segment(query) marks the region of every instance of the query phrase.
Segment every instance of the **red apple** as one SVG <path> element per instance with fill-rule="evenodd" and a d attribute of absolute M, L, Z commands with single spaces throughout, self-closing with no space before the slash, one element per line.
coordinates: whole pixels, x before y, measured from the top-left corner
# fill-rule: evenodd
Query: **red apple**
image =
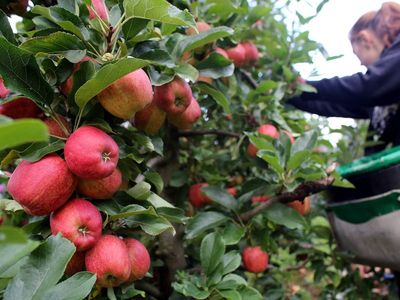
<path fill-rule="evenodd" d="M 247 65 L 251 65 L 255 64 L 258 60 L 260 56 L 259 52 L 256 46 L 251 42 L 243 42 L 242 45 L 245 50 L 245 60 Z"/>
<path fill-rule="evenodd" d="M 226 191 L 234 197 L 238 196 L 237 195 L 237 189 L 234 187 L 230 187 L 229 189 L 228 187 Z"/>
<path fill-rule="evenodd" d="M 76 198 L 69 201 L 63 206 L 51 214 L 50 219 L 50 226 L 53 236 L 60 232 L 64 237 L 72 242 L 76 247 L 78 251 L 85 251 L 93 247 L 100 238 L 102 231 L 102 218 L 100 213 L 96 206 L 84 199 Z"/>
<path fill-rule="evenodd" d="M 38 118 L 42 112 L 40 108 L 31 100 L 22 96 L 11 101 L 4 103 L 0 105 L 0 115 L 4 115 L 11 118 L 15 119 L 26 118 Z"/>
<path fill-rule="evenodd" d="M 96 96 L 97 98 L 105 110 L 115 116 L 128 121 L 135 113 L 143 109 L 153 101 L 153 95 L 152 86 L 149 78 L 145 72 L 141 69 L 139 69 L 124 76 L 110 85 Z"/>
<path fill-rule="evenodd" d="M 43 120 L 43 122 L 47 125 L 49 132 L 49 134 L 53 136 L 63 138 L 67 138 L 67 135 L 56 120 L 52 118 L 48 117 Z M 58 119 L 69 133 L 71 130 L 71 125 L 69 121 L 64 117 L 60 115 L 58 115 Z"/>
<path fill-rule="evenodd" d="M 124 241 L 113 235 L 103 235 L 94 247 L 87 252 L 85 259 L 86 270 L 89 272 L 95 273 L 97 277 L 97 284 L 102 287 L 116 287 L 128 280 L 131 274 L 131 262 L 129 256 L 128 249 Z"/>
<path fill-rule="evenodd" d="M 189 200 L 194 207 L 199 208 L 203 206 L 212 202 L 212 200 L 207 197 L 201 190 L 202 187 L 204 187 L 208 186 L 208 183 L 198 183 L 193 185 L 192 185 L 189 190 Z"/>
<path fill-rule="evenodd" d="M 86 253 L 84 252 L 75 252 L 74 254 L 67 265 L 64 273 L 65 275 L 70 276 L 74 275 L 76 273 L 83 271 L 85 268 L 85 257 Z"/>
<path fill-rule="evenodd" d="M 76 187 L 76 179 L 70 171 L 65 161 L 56 154 L 48 155 L 36 162 L 29 162 L 25 160 L 19 164 L 13 173 L 8 183 L 8 191 L 13 198 L 21 205 L 28 214 L 37 216 L 46 215 L 59 208 L 69 199 Z"/>
<path fill-rule="evenodd" d="M 115 141 L 111 137 L 101 130 L 92 126 L 84 126 L 79 128 L 74 132 L 70 136 L 67 140 L 64 150 L 64 156 L 70 170 L 75 174 L 81 178 L 88 179 L 100 179 L 111 175 L 116 168 L 119 157 L 119 148 Z"/>
<path fill-rule="evenodd" d="M 215 49 L 215 52 L 225 57 L 225 58 L 229 59 L 229 57 L 227 51 L 222 48 L 218 47 Z"/>
<path fill-rule="evenodd" d="M 208 23 L 201 21 L 197 22 L 196 21 L 196 25 L 199 33 L 207 31 L 211 29 L 211 27 Z M 186 32 L 187 35 L 192 35 L 196 34 L 196 31 L 192 28 L 191 27 L 187 29 Z"/>
<path fill-rule="evenodd" d="M 261 273 L 265 271 L 268 267 L 269 258 L 268 253 L 262 250 L 260 246 L 256 246 L 254 247 L 246 247 L 242 253 L 243 266 L 247 271 L 255 273 Z"/>
<path fill-rule="evenodd" d="M 293 137 L 292 133 L 286 130 L 283 130 L 283 131 L 289 138 L 292 144 L 295 142 L 294 135 Z"/>
<path fill-rule="evenodd" d="M 139 241 L 135 239 L 131 238 L 125 238 L 124 241 L 128 249 L 128 252 L 131 264 L 131 272 L 130 276 L 129 281 L 137 280 L 143 278 L 149 270 L 151 262 L 149 253 L 145 246 Z"/>
<path fill-rule="evenodd" d="M 3 3 L 7 3 L 7 4 L 5 8 L 5 12 L 8 14 L 16 14 L 22 16 L 26 13 L 28 5 L 29 0 L 10 0 L 12 1 L 5 2 Z"/>
<path fill-rule="evenodd" d="M 164 123 L 166 119 L 166 113 L 153 103 L 151 103 L 142 110 L 136 113 L 134 117 L 133 122 L 134 126 L 142 130 L 149 135 L 153 135 L 159 132 Z"/>
<path fill-rule="evenodd" d="M 226 49 L 226 52 L 230 60 L 232 60 L 235 66 L 238 67 L 243 67 L 246 62 L 246 51 L 242 44 L 238 44 L 237 46 L 229 49 Z"/>
<path fill-rule="evenodd" d="M 6 98 L 10 92 L 5 86 L 2 78 L 0 78 L 0 98 Z"/>
<path fill-rule="evenodd" d="M 180 78 L 176 77 L 174 80 L 164 85 L 155 87 L 154 94 L 154 103 L 167 113 L 176 114 L 183 113 L 190 104 L 192 97 L 192 92 L 190 87 L 187 82 Z"/>
<path fill-rule="evenodd" d="M 291 202 L 287 204 L 288 206 L 294 209 L 302 215 L 306 215 L 310 212 L 311 208 L 311 199 L 310 197 L 306 197 L 303 201 L 296 200 Z"/>
<path fill-rule="evenodd" d="M 251 200 L 252 204 L 263 203 L 268 201 L 272 197 L 265 195 L 261 195 L 263 196 L 252 196 Z"/>
<path fill-rule="evenodd" d="M 192 97 L 191 103 L 190 104 L 184 112 L 179 114 L 169 114 L 168 117 L 169 122 L 170 122 L 179 129 L 190 129 L 190 128 L 201 116 L 201 109 L 197 101 L 197 100 Z"/>
<path fill-rule="evenodd" d="M 110 176 L 100 179 L 79 179 L 77 188 L 78 192 L 88 197 L 95 199 L 110 199 L 116 191 L 118 191 L 122 183 L 122 176 L 120 171 L 116 168 Z"/>
<path fill-rule="evenodd" d="M 91 0 L 92 4 L 92 7 L 89 7 L 88 5 L 89 15 L 89 19 L 93 20 L 94 19 L 97 17 L 96 14 L 104 21 L 108 22 L 108 10 L 107 8 L 104 0 Z M 92 9 L 93 6 L 94 10 Z"/>
<path fill-rule="evenodd" d="M 257 131 L 261 134 L 269 136 L 273 138 L 278 138 L 280 134 L 276 127 L 270 124 L 264 124 L 259 127 Z M 257 147 L 252 144 L 249 144 L 247 148 L 247 152 L 250 157 L 256 157 L 257 155 L 258 150 Z"/>

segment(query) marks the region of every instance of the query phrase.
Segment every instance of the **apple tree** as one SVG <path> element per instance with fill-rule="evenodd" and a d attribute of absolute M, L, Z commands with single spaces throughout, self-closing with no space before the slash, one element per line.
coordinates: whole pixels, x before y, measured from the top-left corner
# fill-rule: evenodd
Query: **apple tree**
<path fill-rule="evenodd" d="M 142 0 L 35 0 L 29 8 L 26 0 L 0 2 L 0 77 L 0 156 L 1 160 L 0 187 L 0 297 L 7 299 L 292 299 L 330 298 L 343 293 L 352 298 L 370 297 L 375 277 L 363 280 L 337 248 L 330 231 L 322 197 L 309 197 L 333 185 L 346 185 L 331 166 L 333 146 L 321 136 L 321 123 L 285 105 L 285 100 L 302 91 L 310 91 L 311 87 L 301 82 L 293 64 L 312 63 L 312 52 L 324 50 L 300 28 L 312 19 L 287 10 L 292 1 Z M 24 16 L 14 32 L 10 26 L 8 16 L 14 13 Z M 326 3 L 322 1 L 315 13 Z"/>

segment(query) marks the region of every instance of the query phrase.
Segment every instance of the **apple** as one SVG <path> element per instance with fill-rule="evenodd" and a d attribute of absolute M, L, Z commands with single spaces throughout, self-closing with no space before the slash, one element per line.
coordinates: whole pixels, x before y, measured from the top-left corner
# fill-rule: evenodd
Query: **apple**
<path fill-rule="evenodd" d="M 260 246 L 257 246 L 253 247 L 247 247 L 243 250 L 242 255 L 243 265 L 246 270 L 253 273 L 261 273 L 265 271 L 268 267 L 269 258 L 268 253 L 262 250 Z"/>
<path fill-rule="evenodd" d="M 83 126 L 74 131 L 67 140 L 64 149 L 64 153 L 65 159 L 70 170 L 76 175 L 81 178 L 88 179 L 100 179 L 111 175 L 116 168 L 119 157 L 119 148 L 115 141 L 111 137 L 101 130 L 92 126 Z"/>
<path fill-rule="evenodd" d="M 88 6 L 89 14 L 89 19 L 92 20 L 96 18 L 97 18 L 97 14 L 102 20 L 108 22 L 108 10 L 107 8 L 104 0 L 91 0 L 92 4 L 92 7 Z"/>
<path fill-rule="evenodd" d="M 207 23 L 203 21 L 198 21 L 200 22 L 196 22 L 197 29 L 199 33 L 207 31 L 211 29 L 211 26 Z M 191 27 L 187 29 L 186 32 L 187 35 L 193 35 L 197 34 L 194 28 Z"/>
<path fill-rule="evenodd" d="M 106 288 L 119 286 L 119 285 L 128 280 L 131 274 L 131 262 L 126 244 L 121 239 L 116 236 L 110 235 L 103 235 L 93 248 L 87 252 L 85 259 L 86 270 L 89 272 L 95 273 L 97 277 L 97 284 L 102 287 L 106 287 Z"/>
<path fill-rule="evenodd" d="M 180 78 L 176 77 L 175 79 L 168 83 L 161 86 L 155 87 L 154 94 L 154 103 L 160 108 L 167 113 L 176 114 L 183 113 L 190 104 L 193 97 L 191 88 L 187 82 Z"/>
<path fill-rule="evenodd" d="M 237 195 L 237 189 L 234 187 L 230 187 L 225 190 L 234 197 L 238 196 Z"/>
<path fill-rule="evenodd" d="M 26 13 L 28 5 L 29 0 L 11 0 L 11 1 L 4 2 L 7 3 L 7 4 L 5 8 L 3 8 L 7 14 L 16 14 L 22 16 Z M 1 0 L 0 2 L 1 4 Z"/>
<path fill-rule="evenodd" d="M 259 127 L 257 131 L 260 133 L 260 134 L 269 136 L 273 138 L 278 138 L 280 134 L 276 127 L 270 124 L 264 124 Z M 257 147 L 252 144 L 249 144 L 247 148 L 247 152 L 250 157 L 256 157 L 257 155 L 258 150 Z"/>
<path fill-rule="evenodd" d="M 252 204 L 263 203 L 269 201 L 271 197 L 266 195 L 263 195 L 259 196 L 252 196 L 251 200 Z"/>
<path fill-rule="evenodd" d="M 68 263 L 64 272 L 65 275 L 70 276 L 74 275 L 76 273 L 83 271 L 85 268 L 85 257 L 86 253 L 84 252 L 75 252 L 74 254 Z"/>
<path fill-rule="evenodd" d="M 242 45 L 245 50 L 245 62 L 247 65 L 251 65 L 255 64 L 258 60 L 260 56 L 259 52 L 256 46 L 251 42 L 243 42 Z"/>
<path fill-rule="evenodd" d="M 311 208 L 311 198 L 309 197 L 305 197 L 303 201 L 296 200 L 291 202 L 287 204 L 288 206 L 294 209 L 302 215 L 306 215 L 310 212 Z"/>
<path fill-rule="evenodd" d="M 52 118 L 48 117 L 47 117 L 42 121 L 47 125 L 49 132 L 49 134 L 53 136 L 63 138 L 67 138 L 66 134 L 57 121 Z M 71 130 L 71 125 L 69 121 L 64 117 L 60 115 L 57 115 L 58 119 L 69 133 Z"/>
<path fill-rule="evenodd" d="M 283 130 L 283 131 L 289 138 L 292 144 L 295 142 L 294 135 L 293 137 L 292 133 L 286 130 Z"/>
<path fill-rule="evenodd" d="M 31 100 L 22 96 L 11 101 L 4 103 L 0 105 L 0 115 L 4 115 L 10 118 L 16 119 L 25 118 L 38 118 L 42 112 L 40 108 Z"/>
<path fill-rule="evenodd" d="M 59 208 L 67 201 L 74 191 L 76 186 L 76 179 L 71 172 L 66 163 L 62 158 L 55 154 L 50 154 L 35 162 L 31 162 L 24 160 L 20 163 L 12 174 L 7 187 L 9 193 L 24 209 L 26 213 L 37 216 L 46 215 Z"/>
<path fill-rule="evenodd" d="M 141 68 L 126 75 L 114 82 L 96 96 L 98 100 L 105 110 L 117 117 L 128 121 L 135 113 L 143 109 L 153 101 L 153 94 L 152 85 L 148 76 Z"/>
<path fill-rule="evenodd" d="M 10 92 L 5 86 L 2 78 L 0 78 L 0 98 L 6 98 Z"/>
<path fill-rule="evenodd" d="M 110 199 L 116 191 L 118 191 L 122 183 L 122 176 L 120 171 L 116 168 L 110 176 L 100 179 L 79 179 L 77 188 L 78 192 L 88 197 L 95 199 Z"/>
<path fill-rule="evenodd" d="M 154 135 L 154 134 L 158 133 L 164 124 L 166 119 L 166 113 L 153 103 L 151 103 L 142 110 L 136 113 L 132 121 L 133 125 L 137 128 L 141 130 L 150 135 Z"/>
<path fill-rule="evenodd" d="M 87 200 L 80 198 L 76 198 L 69 201 L 63 206 L 51 214 L 50 219 L 50 226 L 53 236 L 60 232 L 63 236 L 65 238 L 71 241 L 76 247 L 78 251 L 85 251 L 93 247 L 100 238 L 102 231 L 102 219 L 99 209 Z"/>
<path fill-rule="evenodd" d="M 237 67 L 241 67 L 245 65 L 246 61 L 246 51 L 242 44 L 238 44 L 237 46 L 229 49 L 226 49 L 226 52 L 230 60 L 232 60 L 235 66 Z"/>
<path fill-rule="evenodd" d="M 169 114 L 168 117 L 169 122 L 170 122 L 179 129 L 189 129 L 201 116 L 201 109 L 196 99 L 192 97 L 191 103 L 190 104 L 184 112 L 179 114 Z"/>
<path fill-rule="evenodd" d="M 207 197 L 201 190 L 202 187 L 204 187 L 208 186 L 208 183 L 199 183 L 192 185 L 189 189 L 189 200 L 194 207 L 199 208 L 203 206 L 212 202 L 212 200 Z"/>
<path fill-rule="evenodd" d="M 210 77 L 200 75 L 197 79 L 198 82 L 207 82 L 205 83 L 211 84 L 213 83 L 213 79 Z"/>
<path fill-rule="evenodd" d="M 151 262 L 149 253 L 145 246 L 139 241 L 135 239 L 131 238 L 125 238 L 124 241 L 127 247 L 131 266 L 131 273 L 128 281 L 132 281 L 140 279 L 144 277 L 148 271 L 150 267 Z"/>
<path fill-rule="evenodd" d="M 218 47 L 215 49 L 215 52 L 225 57 L 225 58 L 229 59 L 229 57 L 227 51 L 222 48 Z"/>

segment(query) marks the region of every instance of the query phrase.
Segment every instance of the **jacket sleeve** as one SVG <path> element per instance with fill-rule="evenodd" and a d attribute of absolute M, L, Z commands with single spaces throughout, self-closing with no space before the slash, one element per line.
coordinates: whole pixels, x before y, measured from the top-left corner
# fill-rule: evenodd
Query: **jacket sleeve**
<path fill-rule="evenodd" d="M 291 98 L 287 103 L 301 110 L 311 113 L 317 114 L 321 116 L 330 117 L 338 117 L 360 119 L 366 119 L 370 118 L 373 108 L 358 106 L 347 105 L 315 100 L 316 101 L 306 101 L 299 97 Z"/>
<path fill-rule="evenodd" d="M 395 43 L 390 48 L 386 49 L 378 61 L 369 67 L 366 73 L 357 73 L 353 75 L 344 77 L 334 77 L 329 79 L 325 79 L 317 81 L 307 81 L 307 83 L 313 86 L 317 89 L 318 93 L 303 93 L 300 97 L 306 101 L 317 101 L 334 103 L 339 104 L 351 104 L 355 106 L 364 106 L 368 107 L 388 105 L 399 102 L 400 98 L 400 39 Z"/>

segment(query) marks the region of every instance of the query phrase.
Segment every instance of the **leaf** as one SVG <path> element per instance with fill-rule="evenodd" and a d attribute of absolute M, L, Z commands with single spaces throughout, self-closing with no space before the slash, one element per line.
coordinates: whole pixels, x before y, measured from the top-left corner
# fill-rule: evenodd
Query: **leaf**
<path fill-rule="evenodd" d="M 65 239 L 60 235 L 49 237 L 45 242 L 32 252 L 27 261 L 21 268 L 19 273 L 15 276 L 7 288 L 4 295 L 4 300 L 19 299 L 27 299 L 38 300 L 45 299 L 44 296 L 48 290 L 54 287 L 62 276 L 68 262 L 72 256 L 75 250 L 74 245 L 69 241 Z"/>
<path fill-rule="evenodd" d="M 236 210 L 238 205 L 238 203 L 235 198 L 224 190 L 216 186 L 208 186 L 206 187 L 202 187 L 201 190 L 203 192 L 212 200 L 217 203 L 231 210 Z"/>
<path fill-rule="evenodd" d="M 154 185 L 156 187 L 157 193 L 161 193 L 163 189 L 164 185 L 163 179 L 162 178 L 158 172 L 151 170 L 144 172 L 144 175 L 147 181 L 148 181 Z"/>
<path fill-rule="evenodd" d="M 129 40 L 133 38 L 142 30 L 146 27 L 149 21 L 149 20 L 137 18 L 131 18 L 126 21 L 122 27 L 122 31 L 124 35 L 126 40 Z"/>
<path fill-rule="evenodd" d="M 223 256 L 225 251 L 225 246 L 222 237 L 218 233 L 214 232 L 204 237 L 201 244 L 200 249 L 200 254 L 201 264 L 204 271 L 209 276 L 216 270 L 218 266 L 222 261 Z"/>
<path fill-rule="evenodd" d="M 246 230 L 242 227 L 232 222 L 229 222 L 222 232 L 222 236 L 224 240 L 225 245 L 234 245 L 238 243 L 244 235 Z"/>
<path fill-rule="evenodd" d="M 165 0 L 124 0 L 123 4 L 125 12 L 127 18 L 138 18 L 152 20 L 175 25 L 188 26 L 196 28 L 196 24 L 193 16 L 187 11 L 182 11 L 177 8 L 169 3 Z"/>
<path fill-rule="evenodd" d="M 133 198 L 141 200 L 144 200 L 148 198 L 150 194 L 151 186 L 149 183 L 143 181 L 138 183 L 133 187 L 131 188 L 127 191 L 125 192 L 128 194 Z"/>
<path fill-rule="evenodd" d="M 63 140 L 58 140 L 54 142 L 49 144 L 47 143 L 35 143 L 31 145 L 23 151 L 19 153 L 20 158 L 30 161 L 30 162 L 34 162 L 39 160 L 46 155 L 63 149 L 65 144 Z"/>
<path fill-rule="evenodd" d="M 9 243 L 5 243 L 7 244 L 2 243 L 0 247 L 0 278 L 4 276 L 1 275 L 12 267 L 23 258 L 37 248 L 41 244 L 37 241 L 27 240 L 26 243 L 21 244 Z"/>
<path fill-rule="evenodd" d="M 211 228 L 215 228 L 230 219 L 221 213 L 215 212 L 203 212 L 198 214 L 188 222 L 186 229 L 186 238 L 191 239 L 195 238 L 207 230 Z"/>
<path fill-rule="evenodd" d="M 54 287 L 46 292 L 42 299 L 72 300 L 83 299 L 87 297 L 91 291 L 96 281 L 96 275 L 92 273 L 86 272 L 80 272 L 75 274 L 71 277 L 64 281 L 58 284 Z"/>
<path fill-rule="evenodd" d="M 191 65 L 187 63 L 181 63 L 175 68 L 174 69 L 177 75 L 183 79 L 193 82 L 197 82 L 196 81 L 199 75 L 199 73 L 197 69 Z"/>
<path fill-rule="evenodd" d="M 216 79 L 222 77 L 228 77 L 232 75 L 234 71 L 234 66 L 232 62 L 219 53 L 213 52 L 205 59 L 194 65 L 198 69 L 201 75 L 204 76 Z"/>
<path fill-rule="evenodd" d="M 17 45 L 17 42 L 14 36 L 14 34 L 9 22 L 7 15 L 1 10 L 0 11 L 0 35 L 4 37 L 11 43 L 15 45 Z"/>
<path fill-rule="evenodd" d="M 223 275 L 230 273 L 234 271 L 240 266 L 241 262 L 241 255 L 236 251 L 230 251 L 223 256 Z"/>
<path fill-rule="evenodd" d="M 216 89 L 211 86 L 204 83 L 197 83 L 198 86 L 202 92 L 211 96 L 216 102 L 216 103 L 222 107 L 225 113 L 230 114 L 231 114 L 231 110 L 229 101 L 228 100 L 222 92 Z"/>
<path fill-rule="evenodd" d="M 68 33 L 62 32 L 56 32 L 49 35 L 32 38 L 23 43 L 19 48 L 26 50 L 35 54 L 39 53 L 54 54 L 59 54 L 63 55 L 66 59 L 73 63 L 78 63 L 83 59 L 86 54 L 86 47 L 80 39 L 74 35 Z"/>
<path fill-rule="evenodd" d="M 108 64 L 103 67 L 95 74 L 93 78 L 89 80 L 78 89 L 75 95 L 75 100 L 79 107 L 83 108 L 87 103 L 89 101 L 115 81 L 128 74 L 149 64 L 150 62 L 134 58 L 125 58 L 119 60 L 115 63 L 111 64 Z"/>
<path fill-rule="evenodd" d="M 293 154 L 292 154 L 287 163 L 287 168 L 290 170 L 296 169 L 296 168 L 300 167 L 303 162 L 307 161 L 311 154 L 311 151 L 309 150 L 302 150 L 304 151 L 299 151 Z"/>
<path fill-rule="evenodd" d="M 33 119 L 22 119 L 11 122 L 0 124 L 0 150 L 10 148 L 24 144 L 32 142 L 43 142 L 49 139 L 47 126 L 43 122 L 39 120 Z"/>
<path fill-rule="evenodd" d="M 6 226 L 1 226 L 0 229 L 0 244 L 23 244 L 28 242 L 27 238 L 23 230 L 22 230 L 18 228 Z"/>
<path fill-rule="evenodd" d="M 297 138 L 292 146 L 291 152 L 291 156 L 300 151 L 306 150 L 313 149 L 317 141 L 318 136 L 316 131 L 312 130 L 307 132 L 303 135 Z"/>
<path fill-rule="evenodd" d="M 277 224 L 282 225 L 290 229 L 299 229 L 303 228 L 306 223 L 304 217 L 297 212 L 293 209 L 285 205 L 279 203 L 275 203 L 268 208 L 264 213 L 265 216 L 272 221 Z"/>
<path fill-rule="evenodd" d="M 29 52 L 18 48 L 10 43 L 4 38 L 0 36 L 0 53 L 2 53 L 2 57 L 0 61 L 0 73 L 7 87 L 12 90 L 20 93 L 36 102 L 39 106 L 43 107 L 44 104 L 52 104 L 54 93 L 52 88 L 43 78 L 34 56 Z"/>
<path fill-rule="evenodd" d="M 201 289 L 191 282 L 186 280 L 182 283 L 174 282 L 172 285 L 175 290 L 180 293 L 189 298 L 200 299 L 207 299 L 210 295 L 210 291 Z"/>
<path fill-rule="evenodd" d="M 222 291 L 218 290 L 218 292 L 224 299 L 231 300 L 242 300 L 242 298 L 239 292 L 235 290 L 224 290 Z"/>
<path fill-rule="evenodd" d="M 263 297 L 255 288 L 247 286 L 244 286 L 239 289 L 238 290 L 243 300 L 244 299 L 258 300 L 262 300 L 264 299 Z"/>

